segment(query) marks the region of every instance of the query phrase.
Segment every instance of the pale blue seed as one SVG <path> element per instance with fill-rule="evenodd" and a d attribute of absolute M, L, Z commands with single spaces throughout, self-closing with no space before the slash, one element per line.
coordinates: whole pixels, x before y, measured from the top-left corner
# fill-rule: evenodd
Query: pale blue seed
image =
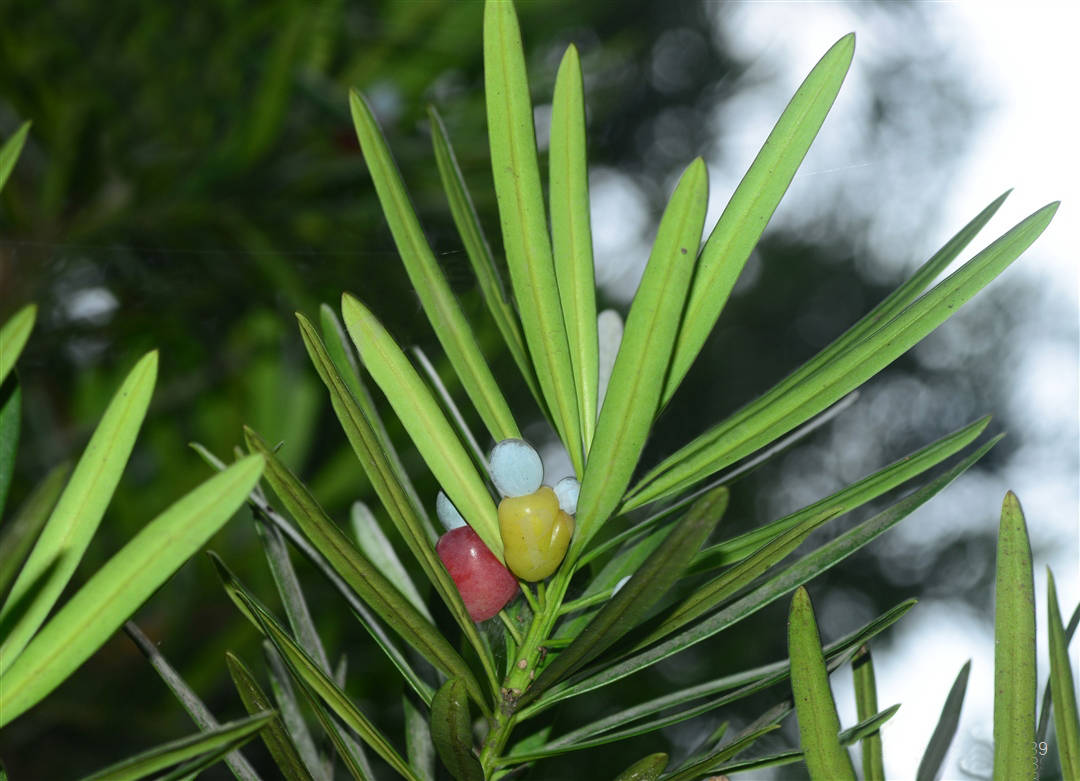
<path fill-rule="evenodd" d="M 446 531 L 450 531 L 456 528 L 467 525 L 465 521 L 457 509 L 443 492 L 439 490 L 436 500 L 436 512 L 439 519 Z"/>
<path fill-rule="evenodd" d="M 543 464 L 537 451 L 522 439 L 506 439 L 497 443 L 491 452 L 489 460 L 491 476 L 497 490 L 504 496 L 524 496 L 535 492 L 540 487 L 543 476 Z"/>
<path fill-rule="evenodd" d="M 553 489 L 558 499 L 560 508 L 569 515 L 574 515 L 576 512 L 580 488 L 580 483 L 575 477 L 565 477 L 557 482 Z"/>

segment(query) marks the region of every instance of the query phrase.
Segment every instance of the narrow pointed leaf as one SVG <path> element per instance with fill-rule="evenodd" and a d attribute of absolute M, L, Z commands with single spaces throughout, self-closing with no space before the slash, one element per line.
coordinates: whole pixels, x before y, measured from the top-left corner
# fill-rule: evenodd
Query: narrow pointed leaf
<path fill-rule="evenodd" d="M 628 510 L 701 479 L 762 447 L 865 382 L 925 337 L 1019 257 L 1046 228 L 1058 208 L 1056 201 L 1031 214 L 928 292 L 908 304 L 887 321 L 872 318 L 857 339 L 840 338 L 841 349 L 825 348 L 810 364 L 812 371 L 798 370 L 767 393 L 693 441 L 649 472 L 634 489 L 623 510 Z"/>
<path fill-rule="evenodd" d="M 736 601 L 652 647 L 634 653 L 600 670 L 587 669 L 570 685 L 560 686 L 538 702 L 548 706 L 556 702 L 618 681 L 712 636 L 757 611 L 828 569 L 869 543 L 909 515 L 947 486 L 980 458 L 1000 440 L 1000 436 L 985 444 L 941 476 L 889 508 L 793 563 Z"/>
<path fill-rule="evenodd" d="M 728 501 L 728 489 L 720 488 L 699 500 L 662 543 L 577 637 L 540 675 L 519 701 L 522 706 L 533 700 L 554 683 L 569 675 L 610 647 L 638 623 L 679 577 L 687 564 L 715 527 Z"/>
<path fill-rule="evenodd" d="M 1016 779 L 1031 771 L 1031 753 L 1035 735 L 1036 667 L 1035 604 L 1031 551 L 1024 516 L 1017 498 L 1010 490 L 1003 501 L 998 538 L 995 589 L 995 685 L 994 708 L 994 779 Z"/>
<path fill-rule="evenodd" d="M 664 781 L 689 781 L 701 778 L 706 774 L 716 773 L 718 767 L 723 767 L 725 763 L 749 748 L 763 736 L 778 729 L 781 723 L 793 709 L 789 699 L 780 703 L 767 711 L 746 727 L 729 741 L 719 746 L 707 756 L 673 774 L 664 777 Z"/>
<path fill-rule="evenodd" d="M 571 547 L 570 560 L 574 559 L 620 503 L 638 461 L 656 413 L 680 317 L 693 274 L 707 203 L 707 175 L 704 162 L 699 157 L 685 170 L 662 217 L 650 257 L 632 305 L 601 412 L 582 483 L 578 506 L 579 526 Z"/>
<path fill-rule="evenodd" d="M 262 647 L 268 670 L 268 676 L 281 719 L 292 741 L 309 772 L 319 781 L 332 781 L 333 767 L 329 758 L 320 757 L 290 678 L 288 671 L 274 645 L 269 640 L 263 639 Z"/>
<path fill-rule="evenodd" d="M 26 343 L 33 328 L 36 318 L 37 308 L 35 304 L 30 304 L 17 311 L 0 329 L 0 384 L 4 381 L 14 366 Z"/>
<path fill-rule="evenodd" d="M 1080 778 L 1080 714 L 1078 710 L 1067 640 L 1060 611 L 1053 574 L 1048 567 L 1048 617 L 1050 656 L 1050 680 L 1054 699 L 1053 714 L 1063 778 Z"/>
<path fill-rule="evenodd" d="M 502 540 L 499 532 L 496 508 L 482 478 L 433 397 L 404 354 L 376 318 L 355 298 L 345 294 L 342 305 L 344 321 L 364 364 L 387 398 L 421 455 L 443 490 L 496 557 L 502 560 Z"/>
<path fill-rule="evenodd" d="M 878 712 L 876 683 L 872 658 L 869 647 L 864 645 L 859 649 L 852 663 L 853 680 L 855 693 L 857 718 L 862 722 Z M 863 781 L 885 781 L 881 734 L 874 731 L 861 739 Z"/>
<path fill-rule="evenodd" d="M 667 754 L 662 752 L 649 755 L 635 762 L 615 777 L 614 781 L 655 781 L 665 769 L 669 758 Z"/>
<path fill-rule="evenodd" d="M 435 552 L 436 532 L 399 458 L 365 389 L 363 401 L 350 392 L 318 335 L 306 318 L 298 313 L 297 317 L 302 337 L 312 362 L 329 392 L 332 405 L 347 438 L 386 511 L 428 579 L 434 586 L 479 657 L 492 688 L 497 686 L 494 663 L 469 615 L 453 582 Z"/>
<path fill-rule="evenodd" d="M 692 564 L 689 572 L 693 574 L 703 572 L 740 561 L 767 542 L 800 525 L 809 517 L 817 515 L 838 515 L 852 511 L 932 468 L 968 445 L 984 431 L 990 420 L 988 415 L 902 458 L 832 495 L 762 527 L 703 549 Z"/>
<path fill-rule="evenodd" d="M 315 626 L 298 578 L 289 556 L 283 533 L 275 526 L 269 523 L 258 522 L 255 528 L 262 542 L 269 568 L 290 625 L 295 636 L 308 653 L 319 662 L 324 672 L 330 673 L 329 660 Z"/>
<path fill-rule="evenodd" d="M 124 625 L 124 631 L 148 660 L 153 668 L 197 726 L 204 732 L 216 730 L 220 725 L 210 710 L 183 678 L 170 664 L 158 648 L 139 628 L 134 622 L 129 620 Z M 248 761 L 238 752 L 232 752 L 223 758 L 237 781 L 258 781 L 259 777 Z M 268 706 L 256 712 L 272 710 Z"/>
<path fill-rule="evenodd" d="M 98 571 L 48 622 L 27 646 L 26 650 L 4 674 L 3 707 L 0 711 L 0 726 L 4 725 L 44 697 L 101 646 L 115 630 L 226 522 L 242 503 L 258 479 L 263 467 L 263 459 L 256 455 L 242 460 L 198 486 L 151 521 Z"/>
<path fill-rule="evenodd" d="M 271 614 L 257 603 L 216 556 L 210 555 L 229 596 L 244 615 L 272 642 L 293 675 L 319 698 L 369 745 L 381 757 L 403 776 L 410 779 L 415 778 L 408 766 L 397 751 L 379 730 L 353 703 L 345 693 L 288 634 Z"/>
<path fill-rule="evenodd" d="M 788 187 L 833 104 L 850 65 L 855 47 L 855 34 L 848 34 L 835 43 L 816 65 L 797 90 L 726 206 L 703 249 L 676 344 L 661 403 L 666 404 L 676 390 L 713 328 L 741 271 Z"/>
<path fill-rule="evenodd" d="M 587 170 L 584 91 L 580 61 L 576 47 L 572 43 L 567 49 L 557 73 L 552 108 L 549 153 L 549 188 L 552 244 L 555 272 L 567 335 L 578 403 L 578 414 L 586 455 L 589 450 L 597 418 L 598 353 L 596 299 Z"/>
<path fill-rule="evenodd" d="M 799 547 L 813 531 L 834 517 L 833 513 L 823 513 L 806 518 L 800 525 L 781 534 L 764 545 L 753 554 L 698 589 L 669 613 L 650 635 L 638 644 L 640 648 L 668 635 L 718 607 Z"/>
<path fill-rule="evenodd" d="M 1039 719 L 1036 734 L 1036 742 L 1040 743 L 1046 740 L 1046 736 L 1048 732 L 1053 697 L 1052 692 L 1052 682 L 1048 677 L 1041 702 Z M 1073 613 L 1068 624 L 1065 628 L 1065 639 L 1066 647 L 1070 644 L 1073 636 L 1080 623 L 1080 604 L 1078 604 Z"/>
<path fill-rule="evenodd" d="M 131 371 L 111 401 L 9 594 L 0 613 L 0 626 L 6 623 L 12 610 L 26 595 L 30 584 L 35 583 L 47 567 L 51 567 L 49 577 L 42 583 L 18 622 L 0 643 L 0 674 L 11 667 L 52 609 L 68 582 L 99 524 L 130 454 L 148 406 L 156 378 L 157 351 L 145 355 Z M 0 721 L 9 714 L 0 714 Z"/>
<path fill-rule="evenodd" d="M 917 769 L 916 781 L 935 781 L 945 758 L 955 736 L 959 721 L 969 676 L 971 664 L 969 659 L 961 668 L 948 694 L 937 724 Z"/>
<path fill-rule="evenodd" d="M 800 586 L 794 593 L 788 621 L 789 652 L 791 660 L 791 683 L 805 761 L 811 777 L 816 781 L 856 781 L 850 757 L 839 741 L 840 723 L 830 687 L 814 613 L 806 590 Z"/>
<path fill-rule="evenodd" d="M 266 479 L 305 534 L 336 571 L 376 614 L 433 665 L 448 675 L 458 675 L 466 681 L 471 695 L 483 702 L 483 692 L 465 662 L 433 624 L 416 610 L 394 585 L 356 548 L 325 513 L 311 494 L 253 431 L 245 428 L 245 438 L 249 448 L 265 457 L 267 462 Z"/>
<path fill-rule="evenodd" d="M 505 288 L 463 177 L 444 125 L 436 109 L 430 105 L 428 111 L 437 167 L 443 187 L 448 199 L 453 219 L 464 244 L 467 255 L 477 277 L 483 298 L 509 350 L 539 406 L 546 412 L 546 407 L 538 385 L 534 369 L 527 353 L 517 313 L 508 300 Z"/>
<path fill-rule="evenodd" d="M 418 612 L 430 621 L 434 621 L 427 606 L 390 542 L 367 505 L 361 502 L 355 502 L 351 509 L 350 517 L 353 533 L 362 552 L 389 582 L 395 585 L 402 594 Z"/>
<path fill-rule="evenodd" d="M 31 126 L 31 121 L 25 121 L 12 136 L 8 138 L 0 149 L 0 190 L 2 190 L 12 170 L 20 155 Z"/>
<path fill-rule="evenodd" d="M 431 736 L 439 756 L 449 773 L 458 781 L 483 781 L 484 775 L 481 765 L 474 752 L 472 738 L 472 723 L 469 715 L 468 700 L 464 682 L 456 678 L 449 678 L 436 694 L 431 707 Z"/>
<path fill-rule="evenodd" d="M 0 381 L 0 518 L 2 518 L 14 470 L 15 458 L 17 452 L 21 423 L 21 387 L 15 379 L 8 382 Z"/>
<path fill-rule="evenodd" d="M 183 761 L 216 751 L 231 751 L 253 738 L 275 714 L 271 712 L 256 715 L 224 724 L 212 731 L 199 733 L 167 743 L 118 763 L 83 779 L 83 781 L 135 781 Z"/>
<path fill-rule="evenodd" d="M 61 492 L 71 472 L 71 463 L 65 463 L 53 469 L 33 490 L 20 507 L 11 521 L 6 525 L 0 538 L 0 599 L 4 595 L 38 536 L 47 519 L 54 508 Z"/>
<path fill-rule="evenodd" d="M 289 781 L 310 781 L 312 777 L 288 735 L 280 718 L 275 714 L 261 732 L 262 739 L 283 777 Z M 252 715 L 273 711 L 271 703 L 250 671 L 234 653 L 226 652 L 226 660 L 230 675 L 247 712 Z"/>
<path fill-rule="evenodd" d="M 517 426 L 497 383 L 481 352 L 475 336 L 428 244 L 386 141 L 366 101 L 353 90 L 350 94 L 350 107 L 357 136 L 383 210 L 409 277 L 435 333 L 452 364 L 474 406 L 495 440 L 520 437 Z"/>
<path fill-rule="evenodd" d="M 512 3 L 490 1 L 485 3 L 483 40 L 485 92 L 493 179 L 498 202 L 504 247 L 514 295 L 520 313 L 523 331 L 546 404 L 578 475 L 583 474 L 584 468 L 574 377 L 547 227 L 538 165 L 532 108 L 519 26 Z"/>

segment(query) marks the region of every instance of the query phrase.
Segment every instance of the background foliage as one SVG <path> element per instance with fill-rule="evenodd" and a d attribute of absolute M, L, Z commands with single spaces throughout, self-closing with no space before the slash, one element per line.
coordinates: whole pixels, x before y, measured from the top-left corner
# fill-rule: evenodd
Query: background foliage
<path fill-rule="evenodd" d="M 162 349 L 161 375 L 153 413 L 86 565 L 88 572 L 132 534 L 138 523 L 208 475 L 186 443 L 195 439 L 224 454 L 240 441 L 244 422 L 276 442 L 335 518 L 367 487 L 330 416 L 293 324 L 293 309 L 314 317 L 319 301 L 335 302 L 342 288 L 359 291 L 401 342 L 434 345 L 391 243 L 350 124 L 346 89 L 358 86 L 371 98 L 441 262 L 481 333 L 496 339 L 453 231 L 423 126 L 427 101 L 439 106 L 485 226 L 496 236 L 481 87 L 479 3 L 229 2 L 188 7 L 120 0 L 108 10 L 86 0 L 4 1 L 0 45 L 0 133 L 6 138 L 24 118 L 34 120 L 31 138 L 0 202 L 0 320 L 31 299 L 42 304 L 38 325 L 22 363 L 25 427 L 12 505 L 49 466 L 78 451 L 121 373 L 152 346 Z M 550 95 L 558 55 L 571 39 L 582 51 L 589 115 L 589 153 L 594 177 L 637 192 L 646 218 L 656 222 L 675 173 L 697 154 L 723 160 L 725 139 L 713 131 L 729 100 L 771 76 L 760 63 L 742 59 L 727 45 L 738 34 L 711 5 L 643 1 L 623 4 L 521 3 L 535 96 Z M 913 261 L 905 250 L 862 242 L 874 219 L 868 198 L 861 211 L 845 199 L 837 217 L 800 233 L 768 232 L 713 338 L 650 442 L 646 466 L 780 378 L 877 302 L 900 279 L 865 274 L 874 256 Z M 725 522 L 750 527 L 779 504 L 789 509 L 893 458 L 1002 404 L 990 368 L 970 349 L 929 369 L 909 355 L 871 388 L 866 405 L 893 409 L 873 440 L 846 425 L 842 453 L 827 463 L 820 459 L 828 434 L 741 482 Z M 14 777 L 70 777 L 189 729 L 173 701 L 127 638 L 117 637 L 65 686 L 0 737 L 0 753 Z M 965 75 L 943 69 L 931 40 L 875 65 L 878 83 L 862 143 L 869 158 L 917 121 L 932 123 L 937 146 L 917 151 L 925 209 L 948 180 L 948 164 L 978 114 L 965 98 Z M 199 557 L 136 618 L 221 717 L 240 714 L 223 666 L 224 647 L 254 646 L 255 638 L 222 596 L 210 566 Z M 992 568 L 961 572 L 937 564 L 961 553 L 969 561 L 992 561 L 993 525 L 984 535 L 942 550 L 915 570 L 893 565 L 886 580 L 872 552 L 814 586 L 826 598 L 822 631 L 840 632 L 910 595 L 958 591 L 986 610 Z M 679 665 L 632 685 L 657 687 L 785 655 L 782 604 L 689 655 Z M 211 543 L 237 565 L 254 553 L 242 576 L 256 591 L 270 592 L 249 524 L 240 519 Z M 349 691 L 359 699 L 398 707 L 398 692 L 377 661 L 353 657 Z M 990 295 L 981 320 L 963 320 L 978 344 L 995 343 L 1009 330 L 1008 311 Z M 353 623 L 317 616 L 330 648 L 347 649 L 358 633 Z M 886 3 L 877 8 L 902 29 L 918 29 L 921 10 Z M 927 211 L 911 218 L 938 239 L 960 226 L 937 226 Z M 829 599 L 854 610 L 849 623 L 830 625 Z M 505 387 L 515 410 L 530 409 L 528 392 Z M 1008 439 L 979 468 L 990 469 L 1008 454 Z M 513 371 L 506 354 L 493 363 L 496 374 Z M 602 305 L 622 305 L 615 283 Z M 651 237 L 652 224 L 622 228 Z M 135 506 L 147 496 L 160 497 L 158 507 Z M 622 767 L 616 746 L 610 770 Z"/>

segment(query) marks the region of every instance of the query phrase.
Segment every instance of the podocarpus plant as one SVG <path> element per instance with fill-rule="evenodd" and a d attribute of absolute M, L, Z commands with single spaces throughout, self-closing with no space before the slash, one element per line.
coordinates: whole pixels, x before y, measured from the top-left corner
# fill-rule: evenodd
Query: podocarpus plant
<path fill-rule="evenodd" d="M 541 544 L 535 527 L 496 508 L 498 476 L 425 356 L 417 351 L 415 365 L 360 299 L 346 292 L 339 317 L 324 305 L 317 326 L 298 313 L 301 335 L 343 428 L 388 518 L 439 599 L 427 605 L 366 506 L 353 508 L 354 542 L 324 513 L 310 492 L 254 431 L 246 431 L 247 448 L 267 458 L 266 479 L 291 521 L 257 491 L 251 499 L 291 628 L 287 629 L 215 558 L 227 590 L 241 611 L 269 640 L 270 677 L 283 718 L 266 744 L 289 778 L 329 778 L 332 774 L 300 715 L 306 702 L 331 739 L 336 754 L 356 778 L 377 776 L 355 736 L 402 777 L 435 778 L 433 745 L 446 770 L 459 779 L 497 778 L 550 757 L 644 734 L 720 708 L 786 680 L 789 663 L 773 663 L 697 684 L 607 715 L 570 732 L 552 734 L 553 712 L 708 639 L 794 590 L 882 534 L 951 482 L 997 442 L 988 440 L 872 518 L 786 562 L 815 529 L 918 477 L 968 447 L 983 433 L 989 419 L 976 420 L 828 497 L 742 535 L 712 541 L 735 474 L 827 416 L 845 397 L 927 335 L 1025 251 L 1049 223 L 1058 204 L 1043 207 L 990 244 L 941 282 L 931 285 L 997 211 L 1005 194 L 977 214 L 909 279 L 831 345 L 762 395 L 633 480 L 646 439 L 712 330 L 748 257 L 832 105 L 854 53 L 854 36 L 841 38 L 811 71 L 787 107 L 703 245 L 708 176 L 702 159 L 690 163 L 673 191 L 624 327 L 616 314 L 597 315 L 589 218 L 582 77 L 576 49 L 569 47 L 558 72 L 552 104 L 546 211 L 520 34 L 512 4 L 488 1 L 484 10 L 485 83 L 492 168 L 511 292 L 508 296 L 438 116 L 430 111 L 435 157 L 454 218 L 488 306 L 521 375 L 497 381 L 426 240 L 385 140 L 365 99 L 354 92 L 349 100 L 361 148 L 405 268 L 460 384 L 494 444 L 521 437 L 500 385 L 523 380 L 566 450 L 580 484 L 566 556 L 544 554 L 536 566 L 513 563 L 521 545 Z M 404 688 L 405 753 L 349 698 L 318 637 L 282 541 L 286 537 L 321 569 L 401 674 Z M 521 576 L 520 596 L 483 627 L 473 623 L 478 608 L 462 577 L 444 568 L 429 511 L 435 497 L 418 496 L 365 384 L 371 377 L 445 494 L 443 516 L 460 515 L 494 558 Z M 777 728 L 795 704 L 783 697 L 737 735 L 718 732 L 671 768 L 665 754 L 643 757 L 620 777 L 687 779 L 726 772 L 760 736 Z M 909 600 L 817 652 L 820 669 L 836 669 L 912 606 Z M 245 665 L 231 656 L 229 667 L 248 707 L 261 709 L 269 700 Z M 868 713 L 843 739 L 856 740 L 892 714 Z M 461 638 L 444 636 L 432 618 L 440 609 L 450 612 Z M 532 529 L 510 542 L 507 529 Z"/>

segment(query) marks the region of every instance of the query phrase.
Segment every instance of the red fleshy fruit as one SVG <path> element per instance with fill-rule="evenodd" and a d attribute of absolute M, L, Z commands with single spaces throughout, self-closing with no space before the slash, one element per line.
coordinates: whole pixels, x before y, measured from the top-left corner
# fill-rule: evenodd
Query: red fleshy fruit
<path fill-rule="evenodd" d="M 518 582 L 514 575 L 495 557 L 470 526 L 462 526 L 449 531 L 440 538 L 436 546 L 436 551 L 457 587 L 470 616 L 474 622 L 485 621 L 495 616 L 518 593 Z"/>

